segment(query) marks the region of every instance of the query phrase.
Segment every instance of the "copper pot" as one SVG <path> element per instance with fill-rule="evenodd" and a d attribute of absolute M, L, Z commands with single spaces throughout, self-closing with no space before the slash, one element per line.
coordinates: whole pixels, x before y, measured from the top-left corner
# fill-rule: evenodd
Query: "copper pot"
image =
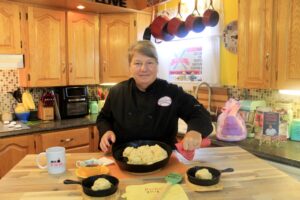
<path fill-rule="evenodd" d="M 188 31 L 192 30 L 193 31 L 197 33 L 202 32 L 205 28 L 205 26 L 203 22 L 203 18 L 200 15 L 197 8 L 198 1 L 196 0 L 195 0 L 195 4 L 194 11 L 186 18 L 185 22 L 185 26 Z M 198 14 L 193 14 L 196 13 Z"/>
<path fill-rule="evenodd" d="M 156 17 L 150 26 L 151 34 L 157 39 L 159 39 L 167 41 L 171 40 L 175 37 L 171 35 L 167 32 L 167 26 L 169 19 L 167 16 L 163 15 Z"/>
<path fill-rule="evenodd" d="M 203 17 L 203 22 L 205 26 L 209 26 L 213 27 L 217 25 L 219 20 L 219 14 L 215 9 L 214 11 L 213 4 L 212 0 L 210 2 L 210 7 L 212 7 L 208 9 L 204 12 Z"/>
<path fill-rule="evenodd" d="M 179 2 L 178 7 L 178 11 L 177 15 L 168 22 L 167 27 L 167 32 L 172 35 L 174 35 L 181 38 L 186 36 L 188 33 L 188 31 L 185 26 L 185 22 L 181 20 L 180 7 L 181 2 Z"/>

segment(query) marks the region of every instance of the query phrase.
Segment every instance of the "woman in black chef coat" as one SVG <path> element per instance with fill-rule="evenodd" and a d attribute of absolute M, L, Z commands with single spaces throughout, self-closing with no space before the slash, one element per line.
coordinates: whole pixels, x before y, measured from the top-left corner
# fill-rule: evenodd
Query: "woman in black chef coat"
<path fill-rule="evenodd" d="M 178 130 L 178 118 L 182 119 L 188 124 L 187 132 L 183 139 L 183 146 L 185 150 L 193 150 L 199 147 L 203 137 L 207 136 L 212 132 L 212 128 L 210 116 L 207 110 L 191 95 L 183 91 L 183 89 L 174 84 L 171 84 L 164 80 L 157 78 L 158 66 L 158 58 L 156 50 L 153 44 L 149 41 L 139 41 L 129 49 L 128 56 L 130 67 L 131 78 L 125 81 L 119 83 L 111 88 L 104 105 L 97 119 L 97 125 L 100 136 L 100 149 L 105 152 L 109 150 L 112 143 L 120 144 L 134 140 L 155 140 L 164 142 L 174 147 Z"/>

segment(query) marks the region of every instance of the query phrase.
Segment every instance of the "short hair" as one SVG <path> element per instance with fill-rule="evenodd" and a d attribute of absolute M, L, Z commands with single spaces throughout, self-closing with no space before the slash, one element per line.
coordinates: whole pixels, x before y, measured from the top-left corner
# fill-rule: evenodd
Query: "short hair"
<path fill-rule="evenodd" d="M 141 54 L 155 59 L 158 64 L 158 57 L 156 49 L 152 42 L 147 40 L 140 40 L 142 41 L 138 41 L 129 48 L 128 53 L 128 59 L 129 63 L 131 63 L 134 53 L 136 53 L 136 52 Z"/>

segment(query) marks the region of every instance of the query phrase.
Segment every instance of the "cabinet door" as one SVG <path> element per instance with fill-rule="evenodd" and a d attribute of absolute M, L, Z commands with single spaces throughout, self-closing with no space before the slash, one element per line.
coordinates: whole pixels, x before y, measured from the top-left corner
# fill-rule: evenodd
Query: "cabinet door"
<path fill-rule="evenodd" d="M 51 133 L 39 134 L 37 137 L 37 151 L 38 153 L 44 151 L 48 148 L 54 146 L 61 146 L 65 147 L 67 152 L 87 152 L 91 151 L 90 144 L 90 132 L 88 127 L 84 127 L 86 128 L 79 128 L 67 130 L 52 132 Z"/>
<path fill-rule="evenodd" d="M 99 147 L 99 141 L 100 143 L 99 136 L 99 132 L 96 126 L 94 126 L 93 129 L 93 151 L 95 152 L 100 151 L 98 147 Z"/>
<path fill-rule="evenodd" d="M 119 82 L 129 78 L 129 66 L 127 54 L 128 53 L 128 49 L 133 42 L 136 41 L 136 29 L 134 25 L 135 14 L 105 14 L 101 16 L 101 25 L 100 29 L 101 33 L 100 43 L 101 59 L 101 72 L 100 74 L 101 78 L 101 82 Z"/>
<path fill-rule="evenodd" d="M 20 24 L 20 9 L 18 5 L 7 3 L 0 2 L 0 54 L 19 54 L 21 53 L 21 49 Z"/>
<path fill-rule="evenodd" d="M 300 85 L 300 30 L 300 25 L 299 27 L 300 19 L 300 1 L 294 1 L 278 0 L 278 10 L 277 29 L 278 33 L 277 40 L 277 75 L 277 89 L 298 89 L 299 91 Z"/>
<path fill-rule="evenodd" d="M 0 166 L 0 178 L 4 176 L 8 171 L 22 159 L 25 155 L 35 153 L 34 141 L 34 137 L 31 135 L 27 136 L 19 136 L 0 139 L 0 161 L 1 159 Z"/>
<path fill-rule="evenodd" d="M 66 71 L 65 54 L 66 50 L 65 45 L 65 12 L 41 8 L 29 7 L 28 9 L 29 43 L 29 51 L 30 69 L 28 79 L 29 83 L 30 82 L 29 86 L 33 87 L 34 86 L 40 87 L 41 86 L 59 86 L 66 85 Z"/>
<path fill-rule="evenodd" d="M 93 14 L 84 14 L 72 12 L 68 12 L 68 51 L 69 67 L 68 71 L 69 77 L 69 85 L 95 84 L 99 84 L 99 19 L 98 15 Z"/>
<path fill-rule="evenodd" d="M 239 37 L 238 40 L 238 84 L 240 87 L 251 88 L 271 88 L 272 59 L 273 55 L 272 48 L 274 44 L 272 41 L 272 33 L 275 29 L 273 23 L 273 0 L 239 0 L 239 18 L 238 33 Z"/>

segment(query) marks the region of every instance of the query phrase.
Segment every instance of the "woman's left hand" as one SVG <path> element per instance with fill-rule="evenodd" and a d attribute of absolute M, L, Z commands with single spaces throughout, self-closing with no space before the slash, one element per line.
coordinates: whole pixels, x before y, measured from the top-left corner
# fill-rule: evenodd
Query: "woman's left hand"
<path fill-rule="evenodd" d="M 192 131 L 188 131 L 185 135 L 183 139 L 183 146 L 184 150 L 188 150 L 191 151 L 196 149 L 200 147 L 202 141 L 202 137 L 201 133 L 197 132 L 198 131 L 190 130 Z"/>

